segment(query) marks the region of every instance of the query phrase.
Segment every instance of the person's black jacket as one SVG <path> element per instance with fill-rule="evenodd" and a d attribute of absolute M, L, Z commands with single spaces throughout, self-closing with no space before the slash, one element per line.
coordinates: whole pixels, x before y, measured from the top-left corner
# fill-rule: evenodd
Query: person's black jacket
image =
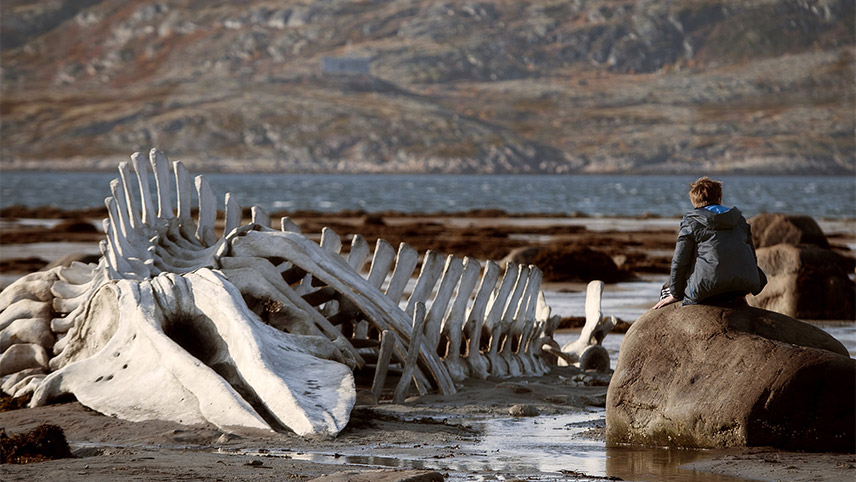
<path fill-rule="evenodd" d="M 742 295 L 749 293 L 758 294 L 766 283 L 766 277 L 758 267 L 750 227 L 738 208 L 734 207 L 718 215 L 705 208 L 696 208 L 683 217 L 671 266 L 670 291 L 675 298 L 684 300 L 682 304 L 695 304 L 709 298 L 727 294 Z"/>

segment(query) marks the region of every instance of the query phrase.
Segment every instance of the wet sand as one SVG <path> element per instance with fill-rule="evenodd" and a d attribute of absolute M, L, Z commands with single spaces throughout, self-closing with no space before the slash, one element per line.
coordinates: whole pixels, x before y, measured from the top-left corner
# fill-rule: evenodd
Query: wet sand
<path fill-rule="evenodd" d="M 558 368 L 541 378 L 468 380 L 455 396 L 444 398 L 434 395 L 410 399 L 404 404 L 357 405 L 347 428 L 335 439 L 304 439 L 291 434 L 251 431 L 225 433 L 212 426 L 187 426 L 157 421 L 134 423 L 104 416 L 73 402 L 0 413 L 0 426 L 9 434 L 24 432 L 44 422 L 62 426 L 77 458 L 22 465 L 0 465 L 0 480 L 230 480 L 307 480 L 335 473 L 339 480 L 359 480 L 353 473 L 363 473 L 374 481 L 400 480 L 421 474 L 426 481 L 434 471 L 449 480 L 600 480 L 611 476 L 627 480 L 675 480 L 720 481 L 738 478 L 754 480 L 856 480 L 856 457 L 852 454 L 802 454 L 760 448 L 713 451 L 603 449 L 603 408 L 606 386 L 578 386 L 573 368 Z M 330 226 L 347 240 L 347 233 L 361 233 L 371 245 L 378 236 L 395 245 L 404 240 L 422 252 L 427 249 L 486 259 L 500 259 L 514 248 L 533 245 L 580 245 L 609 255 L 631 276 L 666 275 L 677 228 L 678 219 L 624 219 L 542 216 L 517 217 L 488 212 L 475 212 L 460 216 L 345 213 L 334 214 L 294 213 L 289 214 L 310 236 L 320 235 L 321 226 Z M 102 234 L 89 230 L 82 224 L 98 225 L 99 213 L 52 213 L 20 212 L 15 218 L 5 213 L 0 225 L 0 272 L 5 283 L 70 253 L 96 254 Z M 566 435 L 571 444 L 594 448 L 590 459 L 547 451 L 500 463 L 519 441 L 509 436 L 506 444 L 485 445 L 490 424 L 504 421 L 515 426 L 510 412 L 514 406 L 533 408 L 540 414 L 521 423 L 533 430 L 567 419 L 586 419 L 581 423 L 545 429 L 544 436 Z M 840 232 L 828 232 L 831 243 L 844 249 L 856 240 L 852 223 L 838 223 Z M 568 273 L 566 279 L 553 280 L 544 289 L 581 291 L 585 284 L 578 274 Z M 86 222 L 58 223 L 58 217 Z M 546 466 L 533 463 L 533 459 L 551 460 Z"/>

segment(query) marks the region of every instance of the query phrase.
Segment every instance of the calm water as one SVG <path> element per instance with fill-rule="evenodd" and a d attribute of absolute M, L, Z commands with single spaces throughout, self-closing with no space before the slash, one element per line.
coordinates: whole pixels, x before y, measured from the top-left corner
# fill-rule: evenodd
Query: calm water
<path fill-rule="evenodd" d="M 473 209 L 497 208 L 510 213 L 585 213 L 591 215 L 637 216 L 647 213 L 663 216 L 678 216 L 690 208 L 686 193 L 694 176 L 549 175 L 427 175 L 210 174 L 206 176 L 220 200 L 228 192 L 232 192 L 242 206 L 259 205 L 268 212 L 302 210 L 329 212 L 354 209 L 372 212 L 392 210 L 406 212 L 461 212 Z M 856 177 L 766 176 L 719 176 L 725 183 L 724 204 L 739 206 L 748 217 L 761 212 L 779 212 L 810 215 L 817 218 L 856 218 Z M 109 180 L 118 177 L 118 173 L 44 172 L 1 172 L 0 177 L 0 208 L 20 204 L 32 207 L 50 205 L 71 209 L 100 206 L 109 194 Z"/>

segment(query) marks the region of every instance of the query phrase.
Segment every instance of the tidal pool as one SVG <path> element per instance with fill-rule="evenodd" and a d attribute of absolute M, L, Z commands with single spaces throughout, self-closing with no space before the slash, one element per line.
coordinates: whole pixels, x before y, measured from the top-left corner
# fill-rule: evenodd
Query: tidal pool
<path fill-rule="evenodd" d="M 520 479 L 535 481 L 551 481 L 568 480 L 589 481 L 606 480 L 723 482 L 741 480 L 724 476 L 681 469 L 679 466 L 709 456 L 706 451 L 626 448 L 607 448 L 603 441 L 585 434 L 589 431 L 603 429 L 605 422 L 603 408 L 575 413 L 524 418 L 496 418 L 465 422 L 480 430 L 481 434 L 473 443 L 454 443 L 455 450 L 448 457 L 434 458 L 418 458 L 388 454 L 384 455 L 382 450 L 377 450 L 377 455 L 356 454 L 295 452 L 286 450 L 241 451 L 240 454 L 255 454 L 269 456 L 286 456 L 293 459 L 325 464 L 388 468 L 437 470 L 444 473 L 449 481 L 484 481 Z"/>

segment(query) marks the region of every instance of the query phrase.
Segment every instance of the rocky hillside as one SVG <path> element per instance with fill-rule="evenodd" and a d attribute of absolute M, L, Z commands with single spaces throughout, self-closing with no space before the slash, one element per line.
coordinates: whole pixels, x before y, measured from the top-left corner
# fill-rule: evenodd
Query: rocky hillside
<path fill-rule="evenodd" d="M 0 4 L 0 89 L 0 166 L 5 169 L 111 169 L 131 152 L 157 146 L 197 171 L 404 172 L 636 172 L 856 173 L 855 17 L 853 0 L 501 0 L 438 3 L 420 0 L 230 1 L 4 1 Z M 360 59 L 344 73 L 335 72 L 337 59 Z"/>

